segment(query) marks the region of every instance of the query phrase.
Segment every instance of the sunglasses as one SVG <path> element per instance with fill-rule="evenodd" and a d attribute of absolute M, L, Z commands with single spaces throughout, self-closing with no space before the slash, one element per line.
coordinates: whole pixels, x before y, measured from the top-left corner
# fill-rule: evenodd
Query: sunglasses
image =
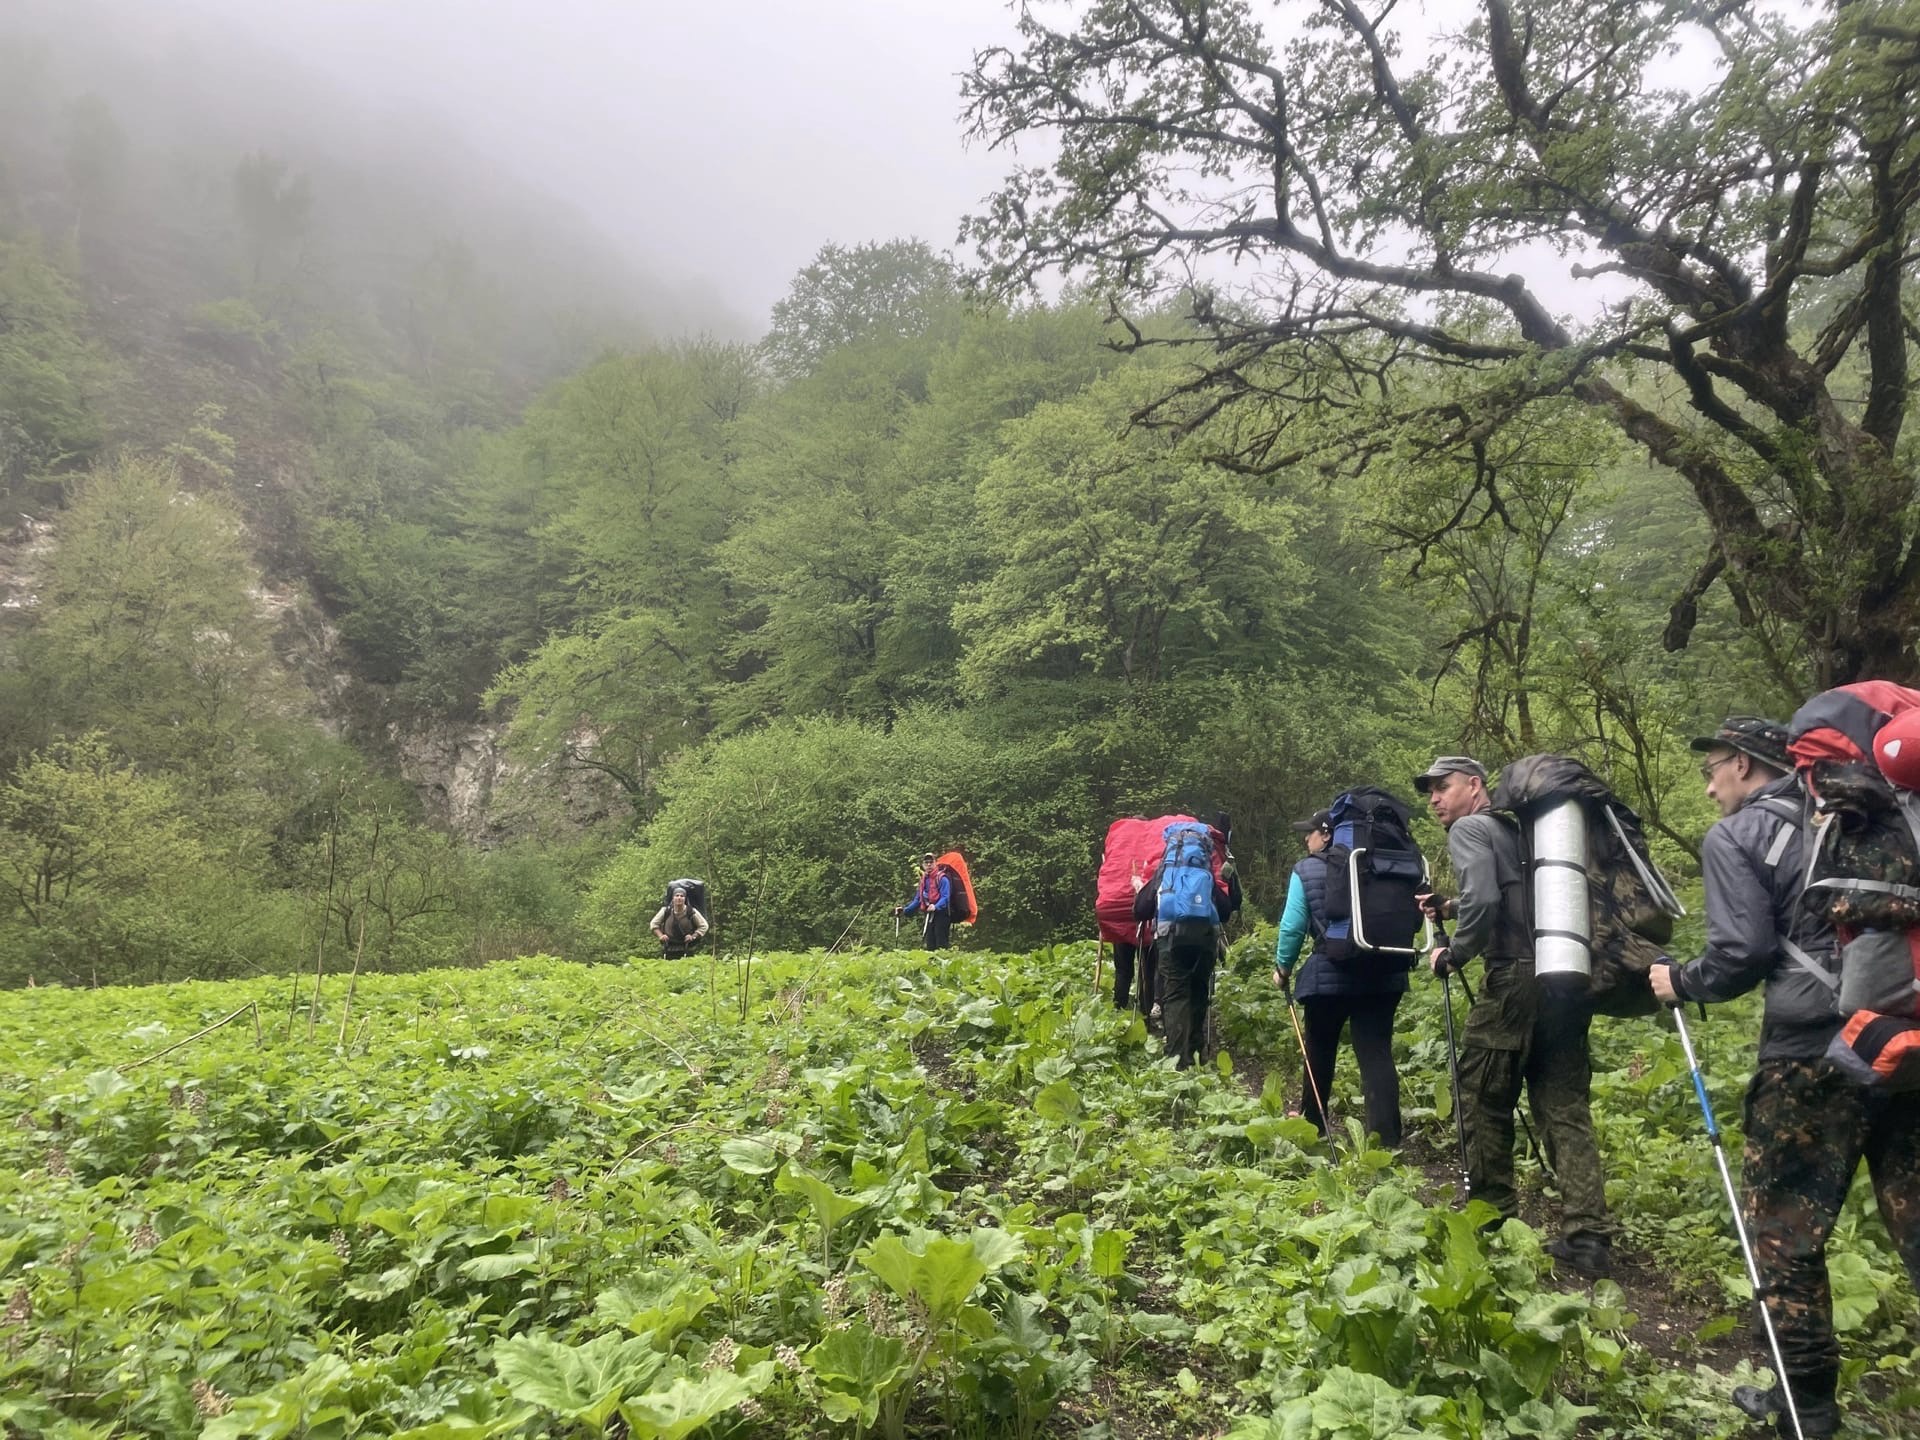
<path fill-rule="evenodd" d="M 1703 781 L 1711 781 L 1717 769 L 1739 757 L 1736 752 L 1702 764 L 1699 768 L 1699 773 Z"/>

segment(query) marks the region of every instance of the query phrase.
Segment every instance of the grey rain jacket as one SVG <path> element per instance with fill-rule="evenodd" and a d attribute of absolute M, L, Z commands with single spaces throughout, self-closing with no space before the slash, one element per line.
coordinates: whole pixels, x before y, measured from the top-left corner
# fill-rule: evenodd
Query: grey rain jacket
<path fill-rule="evenodd" d="M 1835 937 L 1827 922 L 1804 911 L 1799 904 L 1805 873 L 1804 793 L 1796 777 L 1785 776 L 1750 796 L 1738 810 L 1711 826 L 1700 851 L 1706 891 L 1707 945 L 1701 957 L 1674 970 L 1675 993 L 1688 1001 L 1719 1002 L 1738 997 L 1764 982 L 1766 990 L 1758 1060 L 1811 1060 L 1823 1056 L 1841 1023 L 1833 989 L 1817 980 L 1781 944 L 1786 935 L 1830 975 L 1836 974 Z"/>
<path fill-rule="evenodd" d="M 1456 927 L 1450 942 L 1453 956 L 1459 962 L 1483 955 L 1490 964 L 1533 958 L 1533 949 L 1518 826 L 1486 810 L 1458 818 L 1447 831 L 1447 843 L 1458 890 Z"/>

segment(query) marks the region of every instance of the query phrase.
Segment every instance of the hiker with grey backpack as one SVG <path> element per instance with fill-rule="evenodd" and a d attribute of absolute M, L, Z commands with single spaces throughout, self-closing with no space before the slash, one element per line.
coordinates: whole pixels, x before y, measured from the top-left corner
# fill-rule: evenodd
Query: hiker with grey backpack
<path fill-rule="evenodd" d="M 1700 773 L 1721 817 L 1708 831 L 1700 850 L 1707 902 L 1707 948 L 1693 963 L 1657 967 L 1650 976 L 1656 996 L 1667 1004 L 1724 1002 L 1765 984 L 1757 1066 L 1744 1099 L 1743 1199 L 1734 1221 L 1756 1291 L 1756 1314 L 1776 1380 L 1772 1388 L 1737 1387 L 1733 1402 L 1753 1419 L 1774 1419 L 1777 1434 L 1809 1440 L 1838 1433 L 1840 1351 L 1833 1325 L 1825 1249 L 1856 1171 L 1865 1159 L 1886 1226 L 1915 1285 L 1920 1286 L 1920 1105 L 1896 1086 L 1920 1081 L 1920 1074 L 1874 1079 L 1873 1066 L 1916 1028 L 1908 931 L 1920 917 L 1914 899 L 1897 894 L 1920 878 L 1920 848 L 1897 813 L 1900 801 L 1871 759 L 1898 703 L 1920 720 L 1920 694 L 1873 682 L 1818 695 L 1798 712 L 1791 730 L 1761 718 L 1736 716 L 1691 745 L 1705 756 Z M 1869 976 L 1885 935 L 1900 939 L 1888 1002 L 1908 1009 L 1907 1016 L 1867 1014 L 1849 1040 L 1850 982 Z M 1712 1139 L 1718 1134 L 1683 1021 L 1675 1009 Z M 1821 800 L 1817 818 L 1798 770 L 1808 775 Z"/>

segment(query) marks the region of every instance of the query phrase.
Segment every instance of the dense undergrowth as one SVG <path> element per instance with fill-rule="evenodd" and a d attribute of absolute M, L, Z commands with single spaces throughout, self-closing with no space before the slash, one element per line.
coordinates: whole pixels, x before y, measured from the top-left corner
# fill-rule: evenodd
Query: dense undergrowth
<path fill-rule="evenodd" d="M 1451 1133 L 1437 997 L 1420 985 L 1402 1015 L 1411 1139 L 1402 1158 L 1346 1140 L 1331 1153 L 1287 1110 L 1290 1030 L 1251 941 L 1221 979 L 1221 1054 L 1210 1067 L 1176 1074 L 1136 1018 L 1090 992 L 1091 946 L 1009 955 L 786 955 L 754 965 L 585 967 L 552 959 L 360 981 L 353 1012 L 292 1010 L 285 981 L 0 996 L 0 1286 L 0 1424 L 23 1436 L 627 1435 L 1205 1435 L 1277 1437 L 1732 1435 L 1739 1269 L 1675 1043 L 1653 1024 L 1605 1028 L 1596 1100 L 1622 1234 L 1626 1287 L 1557 1282 L 1528 1224 L 1483 1237 L 1440 1180 Z M 1858 1193 L 1834 1265 L 1853 1435 L 1914 1433 L 1916 1304 Z M 1752 1015 L 1736 1006 L 1699 1027 L 1725 1113 L 1751 1060 Z M 1635 1313 L 1643 1294 L 1663 1307 L 1659 1336 Z"/>

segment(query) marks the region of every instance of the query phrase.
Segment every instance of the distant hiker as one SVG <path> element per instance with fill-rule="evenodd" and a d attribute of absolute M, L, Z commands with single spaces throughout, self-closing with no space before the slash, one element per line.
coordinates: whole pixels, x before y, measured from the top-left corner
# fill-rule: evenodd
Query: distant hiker
<path fill-rule="evenodd" d="M 1433 948 L 1429 958 L 1435 975 L 1458 970 L 1475 957 L 1483 958 L 1485 979 L 1464 1027 L 1459 1066 L 1471 1193 L 1511 1219 L 1519 1215 L 1514 1173 L 1515 1112 L 1524 1082 L 1562 1197 L 1562 1234 L 1545 1248 L 1556 1260 L 1591 1278 L 1611 1274 L 1611 1240 L 1602 1169 L 1591 1119 L 1590 1005 L 1584 999 L 1557 999 L 1544 995 L 1535 978 L 1530 905 L 1518 823 L 1491 810 L 1486 768 L 1467 756 L 1442 756 L 1413 780 L 1444 829 L 1459 893 L 1456 899 L 1427 895 L 1423 908 L 1435 921 L 1458 918 L 1450 944 Z"/>
<path fill-rule="evenodd" d="M 1219 956 L 1221 917 L 1229 902 L 1227 886 L 1218 878 L 1218 863 L 1224 844 L 1216 844 L 1217 831 L 1196 821 L 1168 825 L 1162 858 L 1151 877 L 1135 876 L 1134 918 L 1152 924 L 1161 979 L 1165 1053 L 1175 1058 L 1179 1069 L 1189 1068 L 1201 1052 L 1214 968 Z"/>
<path fill-rule="evenodd" d="M 676 886 L 671 890 L 668 900 L 654 915 L 650 924 L 653 933 L 662 942 L 664 958 L 683 958 L 694 950 L 709 928 L 707 918 L 691 904 L 687 888 Z"/>
<path fill-rule="evenodd" d="M 1392 1052 L 1392 1031 L 1396 1008 L 1409 988 L 1407 959 L 1395 956 L 1389 962 L 1371 954 L 1334 958 L 1327 947 L 1329 863 L 1325 853 L 1333 840 L 1332 811 L 1323 808 L 1291 828 L 1303 836 L 1309 854 L 1293 867 L 1276 943 L 1274 979 L 1285 995 L 1297 996 L 1306 1014 L 1302 1114 L 1324 1133 L 1327 1125 L 1321 1100 L 1329 1094 L 1342 1031 L 1351 1023 L 1352 1045 L 1361 1075 L 1368 1129 L 1388 1147 L 1398 1147 L 1402 1138 L 1400 1083 Z M 1309 940 L 1312 949 L 1295 982 L 1294 969 Z"/>
<path fill-rule="evenodd" d="M 931 951 L 946 948 L 950 943 L 952 919 L 952 883 L 947 874 L 936 865 L 936 856 L 928 851 L 921 860 L 921 875 L 913 897 L 905 904 L 894 909 L 896 915 L 922 914 L 925 949 Z"/>
<path fill-rule="evenodd" d="M 1243 906 L 1243 893 L 1237 870 L 1237 861 L 1230 847 L 1231 837 L 1231 822 L 1229 812 L 1221 811 L 1215 814 L 1212 824 L 1221 857 L 1219 878 L 1224 887 L 1225 900 L 1220 912 L 1220 921 L 1223 926 L 1230 922 Z"/>
<path fill-rule="evenodd" d="M 1829 1437 L 1840 1428 L 1835 1392 L 1841 1357 L 1833 1326 L 1825 1248 L 1861 1160 L 1866 1158 L 1883 1218 L 1914 1283 L 1920 1288 L 1920 1110 L 1909 1095 L 1886 1096 L 1860 1084 L 1827 1058 L 1842 1021 L 1835 1004 L 1836 937 L 1827 917 L 1800 904 L 1805 876 L 1806 793 L 1793 771 L 1787 728 L 1763 719 L 1736 715 L 1691 746 L 1706 756 L 1700 773 L 1722 818 L 1709 829 L 1700 849 L 1706 894 L 1706 949 L 1692 964 L 1656 967 L 1649 978 L 1662 1001 L 1725 1002 L 1765 984 L 1756 1070 L 1744 1099 L 1744 1216 L 1803 1435 Z M 1778 1412 L 1778 1433 L 1794 1434 L 1779 1391 L 1742 1386 L 1733 1402 L 1757 1420 Z"/>

